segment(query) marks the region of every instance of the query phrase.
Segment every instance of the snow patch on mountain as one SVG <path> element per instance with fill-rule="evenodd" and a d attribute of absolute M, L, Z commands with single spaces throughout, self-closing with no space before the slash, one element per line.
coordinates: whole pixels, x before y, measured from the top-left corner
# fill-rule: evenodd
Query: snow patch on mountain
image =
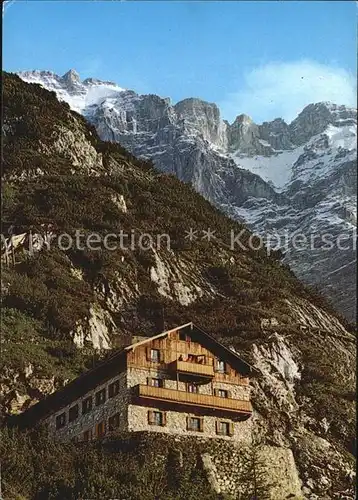
<path fill-rule="evenodd" d="M 29 83 L 36 83 L 41 85 L 47 89 L 55 91 L 59 100 L 67 102 L 71 109 L 81 114 L 86 114 L 87 110 L 90 106 L 97 105 L 103 101 L 115 96 L 124 91 L 124 89 L 111 82 L 105 82 L 95 79 L 89 78 L 81 82 L 78 73 L 73 70 L 71 70 L 62 76 L 59 76 L 52 72 L 44 71 L 28 71 L 20 72 L 19 75 L 23 80 Z"/>
<path fill-rule="evenodd" d="M 231 155 L 238 167 L 246 169 L 258 175 L 267 182 L 271 184 L 278 191 L 282 191 L 287 183 L 291 180 L 292 174 L 292 166 L 303 152 L 303 146 L 290 151 L 277 152 L 271 156 L 267 156 L 259 155 L 255 156 L 241 155 L 240 150 Z"/>

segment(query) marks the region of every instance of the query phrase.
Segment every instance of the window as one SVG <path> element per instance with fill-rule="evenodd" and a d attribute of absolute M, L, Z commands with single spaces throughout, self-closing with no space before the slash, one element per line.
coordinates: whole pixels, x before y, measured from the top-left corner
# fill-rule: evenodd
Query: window
<path fill-rule="evenodd" d="M 66 413 L 64 412 L 56 417 L 56 429 L 58 429 L 63 428 L 66 424 Z"/>
<path fill-rule="evenodd" d="M 227 390 L 219 389 L 217 389 L 217 396 L 223 398 L 228 398 L 229 396 L 229 394 Z"/>
<path fill-rule="evenodd" d="M 106 399 L 106 389 L 103 389 L 99 391 L 95 394 L 95 402 L 96 406 L 98 406 L 104 403 Z"/>
<path fill-rule="evenodd" d="M 105 434 L 105 421 L 100 421 L 102 422 L 97 423 L 95 428 L 96 432 L 96 437 L 98 437 L 99 438 L 104 436 Z"/>
<path fill-rule="evenodd" d="M 148 423 L 151 425 L 163 426 L 166 425 L 166 416 L 165 412 L 157 411 L 148 411 Z"/>
<path fill-rule="evenodd" d="M 116 414 L 110 417 L 109 418 L 108 423 L 108 427 L 109 431 L 112 431 L 119 427 L 120 423 L 120 417 L 119 413 L 116 413 Z"/>
<path fill-rule="evenodd" d="M 222 421 L 217 421 L 216 424 L 216 431 L 218 435 L 232 436 L 234 433 L 234 425 L 232 422 Z"/>
<path fill-rule="evenodd" d="M 83 436 L 83 440 L 86 441 L 91 441 L 92 439 L 92 429 L 91 429 L 84 431 Z"/>
<path fill-rule="evenodd" d="M 199 432 L 202 432 L 203 430 L 203 418 L 197 417 L 187 417 L 187 430 Z"/>
<path fill-rule="evenodd" d="M 119 391 L 119 380 L 116 380 L 116 381 L 110 384 L 108 388 L 108 397 L 111 398 L 117 395 L 118 395 Z"/>
<path fill-rule="evenodd" d="M 160 361 L 160 351 L 157 349 L 150 349 L 150 359 L 152 362 L 156 362 L 159 363 Z"/>
<path fill-rule="evenodd" d="M 220 360 L 216 360 L 216 371 L 220 373 L 225 373 L 226 371 L 226 363 L 224 361 Z"/>
<path fill-rule="evenodd" d="M 79 407 L 77 403 L 76 405 L 70 408 L 69 411 L 69 422 L 72 422 L 78 418 L 79 414 Z"/>
<path fill-rule="evenodd" d="M 89 413 L 92 409 L 92 398 L 91 396 L 82 401 L 82 414 L 84 414 Z"/>
<path fill-rule="evenodd" d="M 187 392 L 194 393 L 198 393 L 199 391 L 198 386 L 196 384 L 192 383 L 187 383 L 186 388 Z"/>
<path fill-rule="evenodd" d="M 159 378 L 154 378 L 148 377 L 147 380 L 147 385 L 149 385 L 155 387 L 164 387 L 164 380 Z"/>

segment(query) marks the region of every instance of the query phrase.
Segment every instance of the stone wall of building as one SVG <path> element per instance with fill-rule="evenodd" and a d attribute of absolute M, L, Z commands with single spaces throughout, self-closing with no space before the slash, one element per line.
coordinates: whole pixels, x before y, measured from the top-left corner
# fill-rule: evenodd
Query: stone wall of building
<path fill-rule="evenodd" d="M 245 421 L 235 422 L 227 418 L 219 418 L 212 416 L 203 416 L 203 431 L 199 432 L 187 430 L 187 417 L 194 417 L 197 415 L 187 412 L 166 411 L 166 426 L 161 426 L 153 425 L 148 423 L 148 411 L 158 410 L 154 407 L 147 407 L 131 404 L 128 406 L 128 430 L 134 432 L 152 431 L 169 434 L 174 434 L 184 436 L 191 436 L 201 438 L 216 438 L 228 441 L 239 443 L 243 445 L 250 445 L 251 441 L 251 435 L 252 423 L 251 418 Z M 233 423 L 233 430 L 234 432 L 232 436 L 223 436 L 216 433 L 216 420 L 231 422 Z"/>
<path fill-rule="evenodd" d="M 69 405 L 62 408 L 42 422 L 48 426 L 49 431 L 58 439 L 62 441 L 67 441 L 77 437 L 82 438 L 84 431 L 92 430 L 94 437 L 95 433 L 95 424 L 105 420 L 107 430 L 108 426 L 108 418 L 119 412 L 119 426 L 118 431 L 126 431 L 128 427 L 128 401 L 129 399 L 127 387 L 127 375 L 125 371 L 97 386 L 81 397 L 75 400 Z M 82 416 L 82 401 L 92 395 L 93 403 L 92 410 Z M 108 398 L 108 386 L 119 379 L 119 394 L 111 398 Z M 98 406 L 95 405 L 95 393 L 106 388 L 106 398 L 105 402 Z M 79 416 L 72 422 L 68 422 L 69 409 L 77 404 L 79 405 Z M 66 413 L 66 425 L 60 429 L 56 429 L 56 417 L 64 412 Z"/>

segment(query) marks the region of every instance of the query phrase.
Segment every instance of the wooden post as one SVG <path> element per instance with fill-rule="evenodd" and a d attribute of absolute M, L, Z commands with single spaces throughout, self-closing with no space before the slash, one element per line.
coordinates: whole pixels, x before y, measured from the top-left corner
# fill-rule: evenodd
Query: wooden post
<path fill-rule="evenodd" d="M 33 251 L 32 238 L 32 231 L 30 228 L 29 235 L 29 254 L 32 258 L 33 255 Z"/>
<path fill-rule="evenodd" d="M 10 240 L 11 248 L 12 260 L 12 264 L 14 265 L 16 264 L 14 248 L 13 241 L 13 235 L 11 234 Z"/>
<path fill-rule="evenodd" d="M 9 262 L 8 249 L 8 245 L 6 241 L 6 238 L 5 241 L 5 264 L 8 269 L 9 267 Z"/>

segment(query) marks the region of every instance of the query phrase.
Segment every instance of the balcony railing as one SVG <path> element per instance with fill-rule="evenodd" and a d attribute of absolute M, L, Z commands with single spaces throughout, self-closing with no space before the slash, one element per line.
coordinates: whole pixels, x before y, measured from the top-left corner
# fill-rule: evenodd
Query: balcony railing
<path fill-rule="evenodd" d="M 244 414 L 249 416 L 252 412 L 251 401 L 238 400 L 229 398 L 223 398 L 211 395 L 197 393 L 193 393 L 171 389 L 151 386 L 139 384 L 140 385 L 135 386 L 135 395 L 141 398 L 165 402 L 176 403 L 181 405 L 196 406 L 196 407 L 226 411 L 233 413 Z"/>
<path fill-rule="evenodd" d="M 201 377 L 205 377 L 214 378 L 214 370 L 213 365 L 184 361 L 179 360 L 175 360 L 169 364 L 169 370 L 176 373 L 183 374 L 192 375 L 196 375 Z"/>

